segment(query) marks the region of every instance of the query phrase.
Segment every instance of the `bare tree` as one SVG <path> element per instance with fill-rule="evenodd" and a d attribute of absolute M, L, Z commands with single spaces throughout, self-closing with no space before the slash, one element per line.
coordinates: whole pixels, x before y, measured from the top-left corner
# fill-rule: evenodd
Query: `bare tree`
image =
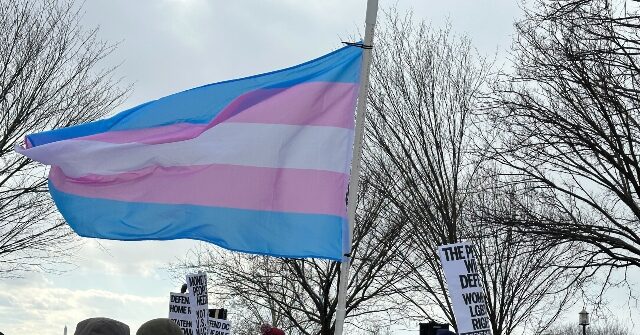
<path fill-rule="evenodd" d="M 334 333 L 337 302 L 337 290 L 340 267 L 339 262 L 316 259 L 296 259 L 274 258 L 228 252 L 215 247 L 204 247 L 171 268 L 178 274 L 202 268 L 209 273 L 211 285 L 210 296 L 227 306 L 232 306 L 236 311 L 231 316 L 235 323 L 243 324 L 242 329 L 234 329 L 235 334 L 254 334 L 260 323 L 266 321 L 283 328 L 288 334 L 329 335 Z M 404 276 L 399 255 L 398 242 L 399 232 L 394 225 L 389 223 L 383 215 L 386 204 L 384 198 L 375 196 L 373 189 L 368 186 L 367 178 L 363 178 L 356 215 L 352 249 L 352 265 L 347 295 L 347 322 L 350 334 L 365 333 L 370 334 L 385 328 L 401 306 L 388 299 L 395 290 L 394 285 Z"/>
<path fill-rule="evenodd" d="M 577 243 L 562 243 L 529 235 L 505 223 L 512 220 L 535 221 L 537 217 L 528 217 L 528 211 L 522 211 L 523 206 L 529 210 L 534 208 L 542 213 L 551 209 L 541 207 L 536 192 L 531 191 L 527 184 L 509 183 L 493 169 L 484 169 L 483 174 L 478 176 L 480 183 L 479 191 L 472 196 L 465 211 L 468 227 L 468 234 L 476 247 L 479 272 L 482 278 L 491 322 L 494 334 L 512 334 L 544 331 L 560 317 L 563 312 L 575 302 L 577 292 L 589 283 L 588 279 L 593 273 L 583 268 L 570 267 L 581 250 Z"/>
<path fill-rule="evenodd" d="M 496 157 L 510 173 L 516 175 L 520 181 L 529 183 L 544 195 L 538 199 L 553 211 L 529 212 L 536 220 L 524 222 L 513 220 L 508 223 L 531 233 L 560 241 L 579 241 L 589 247 L 575 266 L 587 265 L 619 267 L 640 266 L 640 165 L 638 136 L 640 132 L 640 66 L 640 18 L 637 9 L 626 8 L 626 3 L 606 0 L 583 1 L 575 0 L 540 1 L 526 12 L 525 19 L 516 25 L 517 37 L 514 43 L 515 72 L 505 76 L 497 89 L 499 97 L 495 123 L 503 135 L 496 143 Z"/>
<path fill-rule="evenodd" d="M 79 14 L 72 1 L 47 0 L 43 1 L 18 0 L 0 2 L 0 122 L 0 276 L 16 275 L 21 272 L 44 267 L 64 254 L 71 239 L 70 231 L 58 215 L 47 193 L 46 172 L 43 168 L 13 151 L 13 145 L 21 142 L 25 135 L 47 129 L 64 127 L 93 120 L 105 114 L 121 101 L 124 92 L 116 87 L 117 82 L 111 78 L 112 69 L 98 69 L 100 61 L 113 50 L 113 46 L 98 40 L 96 30 L 84 31 L 79 24 Z"/>
<path fill-rule="evenodd" d="M 474 58 L 468 39 L 454 39 L 447 31 L 433 31 L 423 22 L 415 26 L 410 16 L 403 18 L 393 11 L 387 15 L 387 24 L 379 30 L 372 69 L 365 156 L 365 167 L 373 177 L 372 182 L 380 194 L 390 200 L 395 220 L 405 227 L 407 248 L 403 248 L 410 272 L 401 285 L 411 288 L 402 296 L 413 304 L 414 316 L 429 319 L 446 320 L 455 326 L 450 300 L 446 293 L 446 286 L 437 253 L 437 246 L 456 242 L 460 240 L 461 211 L 468 195 L 469 185 L 478 166 L 470 152 L 472 145 L 470 141 L 471 118 L 477 102 L 476 98 L 485 79 L 487 69 Z"/>
<path fill-rule="evenodd" d="M 514 334 L 518 330 L 537 329 L 554 320 L 570 301 L 576 279 L 576 272 L 552 265 L 570 260 L 571 247 L 525 241 L 523 235 L 505 230 L 495 223 L 496 217 L 505 218 L 505 191 L 497 187 L 490 173 L 485 149 L 476 144 L 479 133 L 486 131 L 482 102 L 483 92 L 488 86 L 490 64 L 475 54 L 468 39 L 454 37 L 447 31 L 434 31 L 424 23 L 414 24 L 410 16 L 402 18 L 392 11 L 387 17 L 388 24 L 379 30 L 373 62 L 365 156 L 365 166 L 377 191 L 389 201 L 386 217 L 396 221 L 396 225 L 403 228 L 403 250 L 409 275 L 396 285 L 402 290 L 398 294 L 413 306 L 413 318 L 442 320 L 456 325 L 437 251 L 439 245 L 454 243 L 465 239 L 473 241 L 479 251 L 480 262 L 493 334 Z"/>
<path fill-rule="evenodd" d="M 587 327 L 587 333 L 590 335 L 632 335 L 631 331 L 626 326 L 619 322 L 610 320 L 604 320 L 606 321 L 593 323 Z M 553 327 L 545 332 L 541 333 L 544 335 L 582 335 L 583 333 L 582 327 L 576 323 L 571 325 L 567 324 Z"/>

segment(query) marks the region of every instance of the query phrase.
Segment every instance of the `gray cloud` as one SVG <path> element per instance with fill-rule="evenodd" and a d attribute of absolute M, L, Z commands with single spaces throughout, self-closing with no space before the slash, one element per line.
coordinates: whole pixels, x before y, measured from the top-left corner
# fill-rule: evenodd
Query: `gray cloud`
<path fill-rule="evenodd" d="M 30 334 L 59 335 L 65 324 L 69 326 L 69 330 L 72 334 L 78 321 L 91 317 L 103 316 L 126 321 L 133 330 L 137 329 L 141 323 L 152 318 L 166 316 L 167 297 L 150 297 L 131 294 L 122 294 L 99 289 L 77 290 L 47 286 L 41 287 L 23 287 L 0 292 L 0 318 L 3 322 L 1 331 L 8 335 Z"/>

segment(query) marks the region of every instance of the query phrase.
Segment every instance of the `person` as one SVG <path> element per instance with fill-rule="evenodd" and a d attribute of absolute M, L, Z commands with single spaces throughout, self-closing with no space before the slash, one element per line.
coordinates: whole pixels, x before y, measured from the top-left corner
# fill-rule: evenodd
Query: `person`
<path fill-rule="evenodd" d="M 183 332 L 179 326 L 174 322 L 167 318 L 159 318 L 150 320 L 141 325 L 135 335 L 183 335 Z"/>
<path fill-rule="evenodd" d="M 102 317 L 96 318 L 90 318 L 82 321 L 78 323 L 75 330 L 74 335 L 107 335 L 105 334 L 114 335 L 130 335 L 130 331 L 129 326 L 123 323 L 116 320 L 111 319 Z"/>
<path fill-rule="evenodd" d="M 266 323 L 261 325 L 260 330 L 262 335 L 285 335 L 284 331 L 275 327 L 272 327 L 270 324 Z"/>

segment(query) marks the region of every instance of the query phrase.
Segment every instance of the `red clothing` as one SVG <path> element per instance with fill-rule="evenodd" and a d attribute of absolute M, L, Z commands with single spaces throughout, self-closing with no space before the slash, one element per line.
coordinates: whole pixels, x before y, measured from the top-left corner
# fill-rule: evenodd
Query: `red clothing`
<path fill-rule="evenodd" d="M 285 335 L 284 331 L 283 331 L 280 329 L 274 327 L 270 329 L 265 335 Z"/>

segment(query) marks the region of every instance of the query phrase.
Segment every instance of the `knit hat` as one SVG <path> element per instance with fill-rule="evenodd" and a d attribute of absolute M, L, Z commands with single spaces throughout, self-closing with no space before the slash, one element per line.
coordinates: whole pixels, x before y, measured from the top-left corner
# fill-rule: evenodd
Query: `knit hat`
<path fill-rule="evenodd" d="M 179 326 L 174 322 L 167 318 L 158 318 L 146 322 L 140 327 L 136 333 L 136 335 L 183 335 L 183 332 Z"/>
<path fill-rule="evenodd" d="M 75 330 L 74 335 L 130 335 L 130 331 L 129 326 L 121 322 L 112 319 L 99 317 L 101 318 L 90 318 L 82 321 L 78 323 Z"/>
<path fill-rule="evenodd" d="M 272 329 L 272 326 L 270 324 L 266 323 L 261 325 L 260 330 L 262 334 L 266 334 L 268 332 Z"/>

